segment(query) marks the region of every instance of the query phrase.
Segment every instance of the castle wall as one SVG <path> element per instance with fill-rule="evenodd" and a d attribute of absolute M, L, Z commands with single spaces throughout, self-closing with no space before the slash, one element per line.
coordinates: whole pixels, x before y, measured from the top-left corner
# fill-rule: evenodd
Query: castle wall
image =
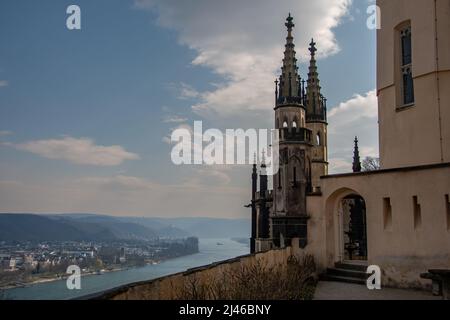
<path fill-rule="evenodd" d="M 342 225 L 339 209 L 339 203 L 345 197 L 351 194 L 357 194 L 363 197 L 366 203 L 368 258 L 368 263 L 380 266 L 383 272 L 382 281 L 384 285 L 398 287 L 426 287 L 430 282 L 420 279 L 420 274 L 431 268 L 450 268 L 450 215 L 446 198 L 450 193 L 450 163 L 442 165 L 386 170 L 379 172 L 330 176 L 322 178 L 322 197 L 308 197 L 308 213 L 311 217 L 308 226 L 308 251 L 313 252 L 319 268 L 323 269 L 343 260 Z M 420 207 L 420 224 L 415 224 L 413 196 L 416 196 Z M 391 216 L 387 215 L 386 200 L 388 198 L 391 206 Z"/>
<path fill-rule="evenodd" d="M 132 284 L 104 292 L 95 296 L 85 297 L 91 299 L 133 300 L 170 300 L 179 299 L 183 291 L 190 286 L 195 283 L 199 284 L 196 289 L 202 291 L 200 283 L 212 283 L 216 281 L 228 282 L 227 277 L 231 274 L 235 276 L 239 274 L 240 270 L 254 266 L 259 263 L 266 268 L 276 267 L 278 265 L 285 265 L 291 255 L 300 258 L 303 256 L 299 249 L 298 240 L 296 246 L 248 255 L 188 270 L 185 272 L 175 274 L 149 281 Z"/>

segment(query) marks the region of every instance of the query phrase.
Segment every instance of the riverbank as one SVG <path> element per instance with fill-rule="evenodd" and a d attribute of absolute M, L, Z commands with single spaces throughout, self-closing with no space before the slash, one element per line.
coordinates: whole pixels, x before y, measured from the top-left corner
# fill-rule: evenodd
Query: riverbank
<path fill-rule="evenodd" d="M 59 281 L 63 281 L 67 280 L 70 274 L 65 274 L 61 275 L 57 274 L 53 276 L 49 275 L 40 276 L 31 276 L 31 280 L 27 281 L 19 281 L 15 284 L 11 284 L 4 286 L 0 286 L 0 290 L 6 290 L 18 288 L 23 288 L 38 284 Z M 140 268 L 151 265 L 157 265 L 163 262 L 182 257 L 192 255 L 197 253 L 189 254 L 167 258 L 162 258 L 156 261 L 149 261 L 142 265 L 129 265 L 121 267 L 122 266 L 112 266 L 114 267 L 99 270 L 95 270 L 81 273 L 81 277 L 90 276 L 97 276 L 102 275 L 107 273 L 123 271 L 135 268 Z"/>
<path fill-rule="evenodd" d="M 0 299 L 17 300 L 57 300 L 72 299 L 100 292 L 128 284 L 142 281 L 146 281 L 168 275 L 177 273 L 185 270 L 244 255 L 249 253 L 248 246 L 238 243 L 229 239 L 200 239 L 199 244 L 199 252 L 195 254 L 181 257 L 164 261 L 156 265 L 151 264 L 141 267 L 106 273 L 101 276 L 81 276 L 81 290 L 67 290 L 66 281 L 62 280 L 34 284 L 2 291 Z M 218 241 L 224 245 L 217 245 Z"/>
<path fill-rule="evenodd" d="M 5 290 L 17 288 L 22 288 L 34 285 L 39 284 L 57 281 L 67 280 L 70 275 L 71 274 L 66 274 L 68 275 L 41 276 L 43 277 L 32 277 L 32 280 L 23 282 L 18 282 L 17 284 L 4 286 L 0 287 L 0 290 Z M 113 268 L 115 269 L 107 270 L 101 270 L 101 274 L 109 272 L 114 272 L 121 271 L 129 269 L 130 268 Z M 88 272 L 83 272 L 82 271 L 81 276 L 85 276 L 98 275 L 98 271 L 90 271 Z"/>

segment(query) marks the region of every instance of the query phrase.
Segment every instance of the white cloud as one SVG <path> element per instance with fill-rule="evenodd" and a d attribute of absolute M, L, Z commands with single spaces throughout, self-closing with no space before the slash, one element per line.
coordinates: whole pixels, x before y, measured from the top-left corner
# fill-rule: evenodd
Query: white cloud
<path fill-rule="evenodd" d="M 0 137 L 8 136 L 14 134 L 10 131 L 6 130 L 0 130 Z"/>
<path fill-rule="evenodd" d="M 185 83 L 180 83 L 180 90 L 178 98 L 183 100 L 192 99 L 199 97 L 199 92 L 191 86 Z"/>
<path fill-rule="evenodd" d="M 328 131 L 328 138 L 330 165 L 330 173 L 351 172 L 354 140 L 355 136 L 359 136 L 359 146 L 361 159 L 369 156 L 378 157 L 378 109 L 376 91 L 374 90 L 363 95 L 357 94 L 350 99 L 341 103 L 330 111 L 328 115 L 329 128 Z"/>
<path fill-rule="evenodd" d="M 139 159 L 138 155 L 127 151 L 122 147 L 117 145 L 109 146 L 105 146 L 95 145 L 94 141 L 88 138 L 81 138 L 65 137 L 61 139 L 38 140 L 12 145 L 17 149 L 33 153 L 49 159 L 59 159 L 66 160 L 74 164 L 104 166 L 115 166 L 119 165 L 126 160 L 134 160 Z"/>
<path fill-rule="evenodd" d="M 212 185 L 206 185 L 207 181 L 200 179 L 196 181 L 191 180 L 178 184 L 163 184 L 143 178 L 122 175 L 105 177 L 91 176 L 75 179 L 68 179 L 51 181 L 41 180 L 37 183 L 30 181 L 20 181 L 0 180 L 0 212 L 33 212 L 37 213 L 84 212 L 104 213 L 114 215 L 180 217 L 198 216 L 221 217 L 246 217 L 249 211 L 242 205 L 248 203 L 249 192 L 247 188 L 234 187 L 217 183 L 221 178 L 216 179 L 216 183 Z"/>
<path fill-rule="evenodd" d="M 189 119 L 182 117 L 181 117 L 177 115 L 168 115 L 170 116 L 165 116 L 163 120 L 164 123 L 182 123 L 187 121 Z"/>
<path fill-rule="evenodd" d="M 0 80 L 0 87 L 5 87 L 9 85 L 9 82 L 5 80 Z"/>
<path fill-rule="evenodd" d="M 222 165 L 218 165 L 216 166 L 204 166 L 194 169 L 194 174 L 191 178 L 186 181 L 186 185 L 193 187 L 197 187 L 201 186 L 201 187 L 209 185 L 227 185 L 231 183 L 231 179 L 228 172 L 232 169 L 228 166 Z"/>
<path fill-rule="evenodd" d="M 286 0 L 282 1 L 252 0 L 243 1 L 233 0 L 202 0 L 192 1 L 162 0 L 135 0 L 135 7 L 155 11 L 158 16 L 158 22 L 161 26 L 174 29 L 179 32 L 179 42 L 198 52 L 193 64 L 209 67 L 224 79 L 223 83 L 206 92 L 187 91 L 189 98 L 197 97 L 200 101 L 192 106 L 193 111 L 202 116 L 215 119 L 249 115 L 252 109 L 252 121 L 258 120 L 267 125 L 268 114 L 272 111 L 273 91 L 273 82 L 281 64 L 286 33 L 284 24 L 288 11 L 294 16 L 297 27 L 295 33 L 298 57 L 303 60 L 308 52 L 307 47 L 311 37 L 318 38 L 319 56 L 324 57 L 338 52 L 339 48 L 332 30 L 337 26 L 348 12 L 352 0 L 320 0 L 310 1 Z M 302 70 L 304 75 L 307 70 Z"/>

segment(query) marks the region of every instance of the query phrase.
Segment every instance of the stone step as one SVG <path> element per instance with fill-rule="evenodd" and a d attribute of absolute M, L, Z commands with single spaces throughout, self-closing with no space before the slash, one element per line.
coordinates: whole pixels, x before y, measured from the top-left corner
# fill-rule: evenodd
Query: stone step
<path fill-rule="evenodd" d="M 364 274 L 367 270 L 367 265 L 361 264 L 354 264 L 348 263 L 338 262 L 336 263 L 335 264 L 335 268 L 340 269 L 352 270 L 357 271 L 364 272 Z"/>
<path fill-rule="evenodd" d="M 325 274 L 320 277 L 321 281 L 339 282 L 355 284 L 359 284 L 364 285 L 366 284 L 366 280 L 357 278 L 350 277 L 336 276 Z"/>
<path fill-rule="evenodd" d="M 355 270 L 348 269 L 334 268 L 328 268 L 327 270 L 327 274 L 331 276 L 338 276 L 342 277 L 355 278 L 365 280 L 367 280 L 368 276 L 368 274 L 364 272 Z"/>

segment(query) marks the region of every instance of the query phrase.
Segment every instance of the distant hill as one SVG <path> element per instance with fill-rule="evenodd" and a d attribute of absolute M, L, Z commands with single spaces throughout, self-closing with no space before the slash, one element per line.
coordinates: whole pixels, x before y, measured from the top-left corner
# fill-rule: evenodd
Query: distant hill
<path fill-rule="evenodd" d="M 115 237 L 106 229 L 99 228 L 96 226 L 84 231 L 70 223 L 63 220 L 54 220 L 43 216 L 28 214 L 0 214 L 0 240 L 61 240 L 81 240 L 83 239 L 90 240 L 111 239 Z"/>
<path fill-rule="evenodd" d="M 173 219 L 166 219 L 175 227 L 180 228 L 200 238 L 237 238 L 241 237 L 246 238 L 250 238 L 251 228 L 251 221 L 248 219 L 228 219 L 206 218 L 177 218 Z"/>
<path fill-rule="evenodd" d="M 114 217 L 102 215 L 88 214 L 66 214 L 61 216 L 78 218 L 84 221 L 105 221 L 105 219 L 113 219 L 138 224 L 154 230 L 159 237 L 182 237 L 195 236 L 199 238 L 249 238 L 251 230 L 251 223 L 250 219 L 234 219 L 212 218 L 195 217 L 179 218 L 142 217 Z"/>
<path fill-rule="evenodd" d="M 184 238 L 190 236 L 195 236 L 199 238 L 248 238 L 250 233 L 250 219 L 184 218 L 117 217 L 93 214 L 55 214 L 49 215 L 26 214 L 0 214 L 0 240 L 36 240 L 40 241 L 69 240 L 91 240 L 95 241 L 110 240 L 146 240 L 159 237 L 166 238 Z"/>
<path fill-rule="evenodd" d="M 16 240 L 55 241 L 84 240 L 100 241 L 111 240 L 149 240 L 157 237 L 155 231 L 137 224 L 105 219 L 104 221 L 86 221 L 82 219 L 74 219 L 69 217 L 59 216 L 49 216 L 26 214 L 0 214 L 0 240 Z"/>

